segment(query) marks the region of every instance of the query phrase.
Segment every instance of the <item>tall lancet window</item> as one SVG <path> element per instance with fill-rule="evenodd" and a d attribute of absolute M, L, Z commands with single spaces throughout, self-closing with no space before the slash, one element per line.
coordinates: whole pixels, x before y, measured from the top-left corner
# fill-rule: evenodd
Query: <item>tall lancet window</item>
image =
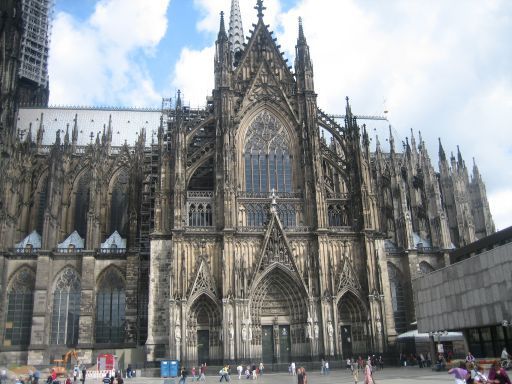
<path fill-rule="evenodd" d="M 33 305 L 33 295 L 35 284 L 35 275 L 33 271 L 27 267 L 22 267 L 15 275 L 8 290 L 7 299 L 7 313 L 4 334 L 4 346 L 14 346 L 21 345 L 25 346 L 29 345 L 32 321 Z"/>
<path fill-rule="evenodd" d="M 280 192 L 290 192 L 292 188 L 292 174 L 289 141 L 284 128 L 276 118 L 266 111 L 264 111 L 257 116 L 251 124 L 247 132 L 245 148 L 245 168 L 246 192 L 269 192 L 273 190 Z"/>
<path fill-rule="evenodd" d="M 120 173 L 116 180 L 112 191 L 111 206 L 110 234 L 117 230 L 122 237 L 128 237 L 128 205 L 129 183 L 129 174 L 127 169 L 123 169 Z"/>
<path fill-rule="evenodd" d="M 126 296 L 125 293 L 125 285 L 124 281 L 118 272 L 113 269 L 109 269 L 103 277 L 99 286 L 96 303 L 96 343 L 122 343 L 124 339 L 125 313 Z"/>
<path fill-rule="evenodd" d="M 57 281 L 53 296 L 53 304 L 51 330 L 51 344 L 74 346 L 78 343 L 81 285 L 79 277 L 74 269 L 67 267 L 60 275 Z"/>

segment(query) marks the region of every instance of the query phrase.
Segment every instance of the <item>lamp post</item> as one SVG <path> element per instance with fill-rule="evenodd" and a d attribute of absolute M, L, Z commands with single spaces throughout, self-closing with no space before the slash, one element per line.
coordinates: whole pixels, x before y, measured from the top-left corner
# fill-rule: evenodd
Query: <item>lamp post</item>
<path fill-rule="evenodd" d="M 441 336 L 445 336 L 448 335 L 448 331 L 444 330 L 445 331 L 439 331 L 429 332 L 429 335 L 432 339 L 432 349 L 433 351 L 432 355 L 432 359 L 433 359 L 439 354 L 443 354 L 444 356 L 444 350 L 443 345 L 440 340 Z M 437 340 L 437 345 L 436 342 L 436 338 Z"/>

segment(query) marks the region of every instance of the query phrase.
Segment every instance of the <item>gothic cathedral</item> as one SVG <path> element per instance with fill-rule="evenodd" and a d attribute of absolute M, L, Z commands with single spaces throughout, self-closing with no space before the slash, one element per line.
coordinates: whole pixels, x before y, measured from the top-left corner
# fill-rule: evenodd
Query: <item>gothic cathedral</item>
<path fill-rule="evenodd" d="M 460 151 L 448 159 L 439 143 L 439 173 L 434 170 L 423 139 L 412 136 L 398 153 L 390 129 L 389 150 L 385 152 L 378 141 L 373 151 L 366 128 L 353 113 L 347 98 L 342 122 L 319 109 L 312 62 L 302 23 L 299 19 L 294 68 L 289 67 L 264 19 L 263 1 L 257 0 L 257 22 L 245 41 L 238 1 L 233 0 L 227 32 L 222 14 L 214 58 L 215 85 L 204 109 L 193 109 L 183 105 L 180 94 L 160 110 L 85 108 L 54 108 L 16 105 L 16 81 L 12 79 L 12 55 L 0 58 L 2 82 L 2 146 L 0 190 L 0 363 L 48 364 L 71 348 L 77 348 L 82 363 L 95 364 L 97 354 L 114 350 L 128 361 L 178 359 L 189 365 L 250 361 L 270 364 L 331 359 L 393 350 L 397 335 L 410 329 L 415 317 L 410 280 L 448 264 L 450 250 L 495 232 L 483 182 L 475 164 L 470 177 Z M 19 27 L 13 22 L 0 31 L 0 43 L 10 45 Z M 143 128 L 133 139 L 126 133 L 135 122 Z M 95 125 L 88 142 L 89 126 Z"/>

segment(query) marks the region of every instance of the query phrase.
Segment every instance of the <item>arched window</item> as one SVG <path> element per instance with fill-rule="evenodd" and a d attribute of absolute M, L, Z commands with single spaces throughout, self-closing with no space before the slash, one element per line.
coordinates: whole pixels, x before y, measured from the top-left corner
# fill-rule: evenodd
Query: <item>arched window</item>
<path fill-rule="evenodd" d="M 432 266 L 432 265 L 425 261 L 423 261 L 419 263 L 420 272 L 423 274 L 427 274 L 432 272 L 435 270 Z"/>
<path fill-rule="evenodd" d="M 115 181 L 115 184 L 112 191 L 110 219 L 110 234 L 117 230 L 122 237 L 127 237 L 128 233 L 128 211 L 129 175 L 127 170 L 123 168 Z"/>
<path fill-rule="evenodd" d="M 402 282 L 402 275 L 400 271 L 396 266 L 391 263 L 388 263 L 388 271 L 392 302 L 393 314 L 394 312 L 395 328 L 398 334 L 407 331 L 406 312 L 406 307 L 404 293 L 404 288 Z"/>
<path fill-rule="evenodd" d="M 96 336 L 95 338 L 97 343 L 120 343 L 124 342 L 125 334 L 125 306 L 126 302 L 125 289 L 125 284 L 119 273 L 113 269 L 109 269 L 102 278 L 97 295 L 96 306 Z"/>
<path fill-rule="evenodd" d="M 87 225 L 87 215 L 89 208 L 90 191 L 91 177 L 90 170 L 80 177 L 76 191 L 75 202 L 75 229 L 83 239 L 86 237 Z"/>
<path fill-rule="evenodd" d="M 189 207 L 189 226 L 203 227 L 208 226 L 212 226 L 212 208 L 211 204 L 205 203 L 192 203 Z"/>
<path fill-rule="evenodd" d="M 290 192 L 292 188 L 291 183 L 292 174 L 291 159 L 288 139 L 283 127 L 276 118 L 266 111 L 264 111 L 257 116 L 248 129 L 245 147 L 245 166 L 246 192 L 269 192 L 274 189 L 279 192 Z"/>
<path fill-rule="evenodd" d="M 57 281 L 53 296 L 53 307 L 52 318 L 51 343 L 54 344 L 73 346 L 78 343 L 81 285 L 79 277 L 74 269 L 67 267 L 60 275 Z"/>
<path fill-rule="evenodd" d="M 15 275 L 8 291 L 7 298 L 7 313 L 4 336 L 4 346 L 11 346 L 20 345 L 25 346 L 30 345 L 30 337 L 32 320 L 33 306 L 33 293 L 35 285 L 35 276 L 32 270 L 26 267 L 22 267 Z"/>

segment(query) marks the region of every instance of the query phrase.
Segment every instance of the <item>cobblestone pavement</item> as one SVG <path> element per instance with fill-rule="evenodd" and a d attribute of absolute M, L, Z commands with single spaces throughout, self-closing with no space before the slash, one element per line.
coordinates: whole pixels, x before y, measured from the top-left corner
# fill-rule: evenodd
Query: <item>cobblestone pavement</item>
<path fill-rule="evenodd" d="M 432 384 L 453 383 L 453 377 L 445 372 L 434 372 L 428 369 L 420 369 L 416 367 L 408 368 L 388 368 L 374 373 L 375 384 Z M 334 370 L 328 375 L 322 375 L 318 372 L 308 372 L 308 384 L 329 384 L 333 383 L 342 384 L 347 384 L 354 383 L 350 371 L 346 370 Z M 260 377 L 255 383 L 262 384 L 297 384 L 297 379 L 285 373 L 278 373 L 274 374 L 266 374 Z M 142 377 L 125 380 L 125 384 L 178 384 L 178 379 L 166 379 L 156 378 L 146 378 Z M 231 382 L 234 384 L 240 384 L 249 383 L 247 379 L 238 380 L 237 375 L 231 375 Z M 215 383 L 219 381 L 219 376 L 206 376 L 206 383 Z M 194 383 L 191 378 L 187 378 L 186 384 Z M 360 376 L 359 384 L 364 383 L 363 376 Z"/>

